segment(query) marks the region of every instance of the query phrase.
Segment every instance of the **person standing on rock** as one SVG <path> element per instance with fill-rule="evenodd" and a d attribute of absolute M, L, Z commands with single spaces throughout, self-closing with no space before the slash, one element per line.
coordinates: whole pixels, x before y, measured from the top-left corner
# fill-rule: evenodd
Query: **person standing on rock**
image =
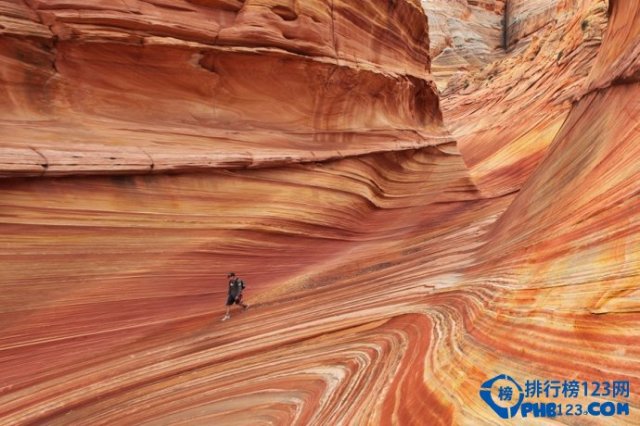
<path fill-rule="evenodd" d="M 223 321 L 230 319 L 230 308 L 233 304 L 237 304 L 241 306 L 245 311 L 250 306 L 242 302 L 243 294 L 245 287 L 245 282 L 233 272 L 228 272 L 227 278 L 229 279 L 228 284 L 228 295 L 226 303 L 226 313 L 222 320 Z"/>

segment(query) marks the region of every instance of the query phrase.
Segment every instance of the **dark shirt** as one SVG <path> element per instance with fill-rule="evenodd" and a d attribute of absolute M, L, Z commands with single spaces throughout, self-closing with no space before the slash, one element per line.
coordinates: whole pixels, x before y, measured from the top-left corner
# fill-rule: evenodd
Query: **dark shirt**
<path fill-rule="evenodd" d="M 239 278 L 235 277 L 229 280 L 229 292 L 228 294 L 234 298 L 238 297 L 244 288 L 245 286 L 243 281 Z"/>

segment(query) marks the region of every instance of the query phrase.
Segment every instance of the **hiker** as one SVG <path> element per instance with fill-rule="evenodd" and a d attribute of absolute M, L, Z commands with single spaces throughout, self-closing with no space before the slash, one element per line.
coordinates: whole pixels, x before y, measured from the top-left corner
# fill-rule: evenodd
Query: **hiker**
<path fill-rule="evenodd" d="M 243 310 L 249 309 L 247 308 L 250 306 L 242 302 L 243 295 L 243 291 L 245 287 L 244 281 L 237 276 L 234 272 L 229 272 L 227 275 L 229 287 L 228 290 L 228 295 L 226 303 L 226 313 L 222 320 L 224 321 L 230 318 L 230 308 L 234 303 L 242 306 Z"/>

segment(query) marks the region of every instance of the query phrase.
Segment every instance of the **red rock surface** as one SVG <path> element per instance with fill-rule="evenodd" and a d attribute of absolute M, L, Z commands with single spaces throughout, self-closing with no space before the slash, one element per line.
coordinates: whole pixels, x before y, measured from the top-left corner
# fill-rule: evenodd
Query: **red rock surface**
<path fill-rule="evenodd" d="M 422 0 L 422 5 L 429 18 L 430 50 L 432 61 L 431 68 L 435 81 L 441 90 L 445 89 L 452 76 L 461 72 L 476 71 L 504 54 L 505 36 L 504 21 L 506 12 L 504 0 L 490 0 L 486 1 L 468 0 Z"/>
<path fill-rule="evenodd" d="M 440 116 L 429 73 L 427 21 L 418 5 L 406 0 L 389 9 L 383 1 L 357 6 L 351 2 L 177 1 L 103 1 L 88 7 L 82 2 L 51 0 L 29 2 L 0 1 L 3 14 L 1 54 L 3 64 L 2 139 L 7 151 L 0 159 L 4 176 L 115 173 L 141 173 L 226 167 L 250 167 L 345 157 L 369 152 L 425 147 L 450 140 L 439 124 Z"/>
<path fill-rule="evenodd" d="M 491 63 L 478 72 L 460 75 L 451 80 L 442 97 L 443 110 L 447 124 L 456 138 L 474 181 L 485 195 L 492 196 L 517 191 L 536 168 L 565 121 L 573 103 L 587 91 L 587 78 L 599 49 L 606 22 L 607 2 L 595 0 L 582 0 L 556 11 L 554 20 L 538 28 L 539 6 L 544 2 L 532 2 L 533 10 L 522 15 L 521 22 L 528 27 L 527 19 L 533 20 L 536 30 L 511 47 L 508 55 Z"/>
<path fill-rule="evenodd" d="M 629 417 L 589 418 L 591 424 L 637 424 L 640 420 L 640 260 L 639 71 L 640 5 L 633 0 L 599 1 L 533 2 L 518 9 L 524 30 L 509 52 L 479 70 L 454 77 L 441 97 L 444 123 L 429 72 L 427 25 L 417 1 L 351 3 L 250 0 L 92 2 L 0 1 L 1 118 L 0 243 L 0 424 L 495 424 L 498 418 L 477 395 L 482 382 L 502 372 L 518 379 L 630 380 Z M 250 309 L 221 324 L 227 272 L 231 268 L 247 279 Z M 544 24 L 547 8 L 555 6 L 557 22 Z"/>

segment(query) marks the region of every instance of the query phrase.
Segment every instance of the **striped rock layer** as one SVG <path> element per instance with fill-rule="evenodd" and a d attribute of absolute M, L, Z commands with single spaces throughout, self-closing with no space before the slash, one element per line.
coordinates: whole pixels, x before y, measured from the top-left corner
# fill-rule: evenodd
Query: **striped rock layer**
<path fill-rule="evenodd" d="M 384 424 L 502 424 L 478 393 L 482 383 L 500 373 L 523 380 L 630 381 L 629 416 L 554 419 L 559 424 L 636 424 L 640 422 L 640 107 L 640 5 L 635 0 L 515 2 L 519 27 L 510 20 L 513 46 L 480 69 L 453 77 L 440 98 L 430 77 L 428 24 L 419 1 L 175 0 L 117 1 L 0 0 L 0 237 L 0 424 Z M 238 272 L 247 282 L 248 312 L 232 311 L 232 320 L 222 323 L 227 270 Z"/>
<path fill-rule="evenodd" d="M 504 54 L 506 33 L 504 24 L 507 12 L 505 0 L 422 0 L 422 5 L 428 17 L 430 38 L 431 70 L 438 87 L 442 90 L 446 88 L 449 81 L 455 74 L 478 70 L 482 68 Z"/>

